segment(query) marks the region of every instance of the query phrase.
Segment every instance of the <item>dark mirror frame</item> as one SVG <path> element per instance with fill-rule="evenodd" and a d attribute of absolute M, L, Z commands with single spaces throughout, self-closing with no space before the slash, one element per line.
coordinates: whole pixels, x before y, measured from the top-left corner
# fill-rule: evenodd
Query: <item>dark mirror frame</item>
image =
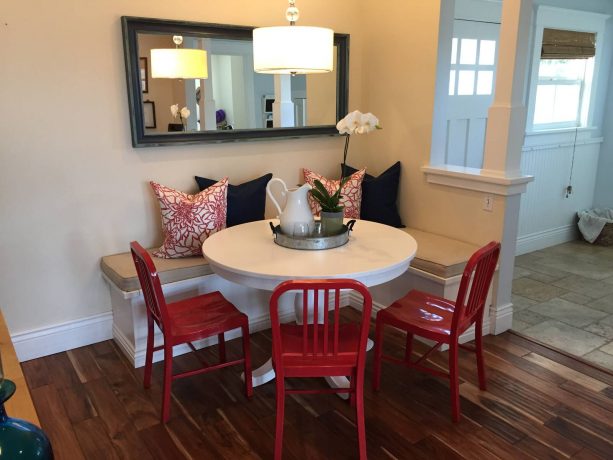
<path fill-rule="evenodd" d="M 208 142 L 228 142 L 259 139 L 290 138 L 339 134 L 334 125 L 290 128 L 271 128 L 205 131 L 165 134 L 146 134 L 144 127 L 143 96 L 140 85 L 139 59 L 137 38 L 139 33 L 176 35 L 180 34 L 198 37 L 209 37 L 246 40 L 251 40 L 254 27 L 155 19 L 122 16 L 122 27 L 132 140 L 133 147 L 144 147 L 188 144 Z M 336 104 L 337 122 L 347 114 L 348 108 L 349 35 L 334 33 L 334 43 L 337 48 L 337 99 Z"/>

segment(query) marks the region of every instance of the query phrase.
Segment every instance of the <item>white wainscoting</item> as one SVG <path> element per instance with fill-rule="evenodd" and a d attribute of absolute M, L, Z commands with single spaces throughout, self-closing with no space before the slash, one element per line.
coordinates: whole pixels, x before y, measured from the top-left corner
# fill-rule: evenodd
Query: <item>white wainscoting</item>
<path fill-rule="evenodd" d="M 602 138 L 590 139 L 589 132 L 580 132 L 574 147 L 575 131 L 570 131 L 565 133 L 534 135 L 527 137 L 526 144 L 523 149 L 521 166 L 523 174 L 534 175 L 534 181 L 528 185 L 526 193 L 521 198 L 517 251 L 518 255 L 576 239 L 577 235 L 576 224 L 576 212 L 584 209 L 591 208 L 593 204 L 596 174 Z M 566 197 L 564 192 L 569 183 L 574 148 L 575 151 L 572 178 L 572 194 Z"/>

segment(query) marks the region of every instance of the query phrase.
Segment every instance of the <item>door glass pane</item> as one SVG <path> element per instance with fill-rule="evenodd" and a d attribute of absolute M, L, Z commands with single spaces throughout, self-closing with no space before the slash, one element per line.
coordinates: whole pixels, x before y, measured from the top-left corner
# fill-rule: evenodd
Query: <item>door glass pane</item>
<path fill-rule="evenodd" d="M 453 37 L 452 42 L 451 60 L 451 64 L 456 64 L 457 60 L 457 47 L 458 39 Z"/>
<path fill-rule="evenodd" d="M 458 76 L 458 88 L 457 95 L 473 95 L 474 93 L 475 71 L 461 70 Z"/>
<path fill-rule="evenodd" d="M 449 95 L 452 96 L 455 94 L 455 82 L 456 72 L 455 70 L 451 70 L 450 72 L 449 87 Z"/>
<path fill-rule="evenodd" d="M 476 95 L 489 95 L 492 93 L 493 79 L 493 71 L 478 71 L 477 76 L 477 88 Z"/>
<path fill-rule="evenodd" d="M 476 64 L 477 46 L 477 39 L 461 39 L 460 56 L 460 64 L 466 64 L 471 65 Z"/>
<path fill-rule="evenodd" d="M 490 40 L 480 40 L 479 61 L 479 65 L 495 65 L 495 57 L 496 41 Z"/>

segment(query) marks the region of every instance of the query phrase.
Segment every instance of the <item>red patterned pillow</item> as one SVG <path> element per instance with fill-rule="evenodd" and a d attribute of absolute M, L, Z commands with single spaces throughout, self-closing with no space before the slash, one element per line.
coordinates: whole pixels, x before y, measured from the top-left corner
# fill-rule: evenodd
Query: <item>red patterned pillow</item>
<path fill-rule="evenodd" d="M 352 174 L 341 190 L 341 194 L 340 205 L 344 206 L 344 217 L 360 219 L 360 213 L 362 193 L 362 183 L 365 173 L 365 168 Z M 306 168 L 303 168 L 305 182 L 314 187 L 314 180 L 319 180 L 330 194 L 334 193 L 339 188 L 340 180 L 330 180 Z M 319 215 L 321 210 L 320 206 L 312 197 L 309 192 L 308 200 L 311 210 L 314 215 Z"/>
<path fill-rule="evenodd" d="M 225 178 L 195 195 L 190 195 L 150 181 L 150 183 L 160 203 L 164 241 L 161 247 L 152 254 L 161 258 L 178 258 L 202 254 L 201 246 L 205 239 L 214 233 L 226 228 L 226 218 L 228 179 Z"/>

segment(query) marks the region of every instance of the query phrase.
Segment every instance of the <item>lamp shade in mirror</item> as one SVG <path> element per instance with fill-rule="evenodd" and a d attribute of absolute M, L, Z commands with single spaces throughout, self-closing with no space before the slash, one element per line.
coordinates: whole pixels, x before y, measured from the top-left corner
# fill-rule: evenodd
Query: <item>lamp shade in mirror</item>
<path fill-rule="evenodd" d="M 257 27 L 253 32 L 253 48 L 254 70 L 259 73 L 278 74 L 294 74 L 325 73 L 333 71 L 334 33 L 332 29 L 327 28 L 304 26 Z"/>
<path fill-rule="evenodd" d="M 194 79 L 208 79 L 207 58 L 206 50 L 198 49 L 171 48 L 167 49 L 151 49 L 151 74 L 152 78 L 171 78 Z"/>

